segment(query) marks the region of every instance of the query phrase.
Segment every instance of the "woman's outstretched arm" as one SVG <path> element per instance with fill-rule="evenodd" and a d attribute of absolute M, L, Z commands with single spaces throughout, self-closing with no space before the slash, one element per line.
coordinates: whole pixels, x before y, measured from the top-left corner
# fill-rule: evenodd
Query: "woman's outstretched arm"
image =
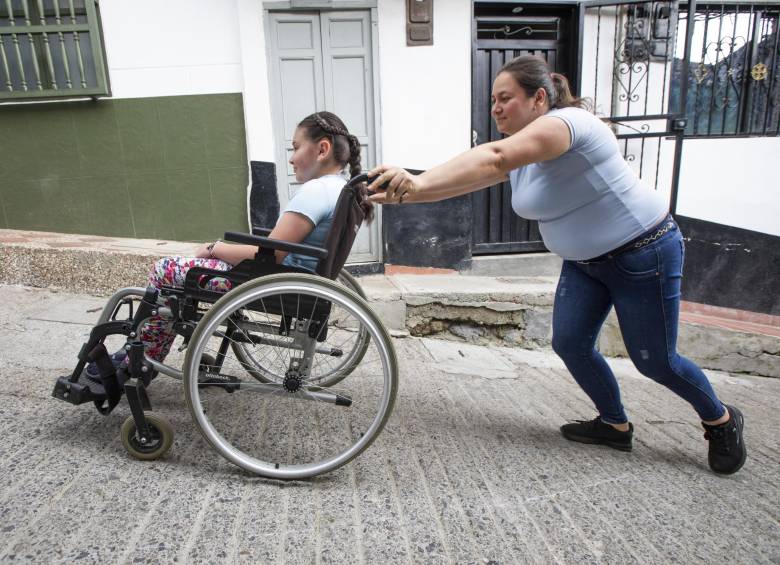
<path fill-rule="evenodd" d="M 520 131 L 504 139 L 484 144 L 471 149 L 442 164 L 432 168 L 419 175 L 413 175 L 397 167 L 380 166 L 371 171 L 370 176 L 378 176 L 368 188 L 378 192 L 370 198 L 380 203 L 415 202 L 432 202 L 454 197 L 487 187 L 506 180 L 510 171 L 531 163 L 554 159 L 567 151 L 571 142 L 568 126 L 560 119 L 544 116 L 537 119 Z M 378 187 L 389 181 L 386 191 Z"/>

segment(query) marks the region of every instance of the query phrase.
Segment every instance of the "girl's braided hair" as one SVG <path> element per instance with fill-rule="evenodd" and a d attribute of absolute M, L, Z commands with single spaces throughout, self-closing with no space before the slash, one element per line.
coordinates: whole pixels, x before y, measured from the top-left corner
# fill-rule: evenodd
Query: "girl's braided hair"
<path fill-rule="evenodd" d="M 334 158 L 339 165 L 343 167 L 349 166 L 350 178 L 360 174 L 362 169 L 360 156 L 361 152 L 360 143 L 356 136 L 350 134 L 342 120 L 332 112 L 322 111 L 307 116 L 297 126 L 303 129 L 307 138 L 315 142 L 325 138 L 329 139 L 332 145 Z M 363 182 L 358 189 L 361 200 L 361 204 L 367 223 L 373 219 L 373 203 L 367 199 L 366 186 Z"/>

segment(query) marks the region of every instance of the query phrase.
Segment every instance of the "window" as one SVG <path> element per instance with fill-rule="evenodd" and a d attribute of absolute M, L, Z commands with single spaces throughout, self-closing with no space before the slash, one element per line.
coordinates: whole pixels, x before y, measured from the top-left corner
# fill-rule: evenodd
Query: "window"
<path fill-rule="evenodd" d="M 780 46 L 778 42 L 778 18 L 780 14 L 780 4 L 697 4 L 695 16 L 687 80 L 688 88 L 685 113 L 688 119 L 685 134 L 691 136 L 717 136 L 730 135 L 775 136 L 780 133 Z M 676 57 L 674 63 L 671 106 L 678 109 L 684 41 L 688 22 L 686 9 L 681 5 Z"/>
<path fill-rule="evenodd" d="M 0 3 L 0 100 L 33 99 L 110 95 L 97 2 L 93 0 L 7 0 Z"/>

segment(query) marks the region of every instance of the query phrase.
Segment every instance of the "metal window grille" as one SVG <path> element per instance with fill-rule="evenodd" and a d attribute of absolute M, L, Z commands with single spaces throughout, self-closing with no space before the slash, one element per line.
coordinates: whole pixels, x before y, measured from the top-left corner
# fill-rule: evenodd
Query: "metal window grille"
<path fill-rule="evenodd" d="M 688 119 L 685 136 L 775 136 L 780 134 L 780 45 L 778 41 L 778 22 L 780 18 L 780 4 L 696 4 L 688 73 L 688 77 L 682 77 L 682 59 L 675 57 L 672 88 L 672 104 L 679 104 L 680 81 L 687 80 L 686 115 Z M 678 38 L 684 38 L 688 24 L 686 11 L 681 6 Z"/>
<path fill-rule="evenodd" d="M 97 0 L 0 0 L 0 99 L 32 99 L 110 95 Z"/>

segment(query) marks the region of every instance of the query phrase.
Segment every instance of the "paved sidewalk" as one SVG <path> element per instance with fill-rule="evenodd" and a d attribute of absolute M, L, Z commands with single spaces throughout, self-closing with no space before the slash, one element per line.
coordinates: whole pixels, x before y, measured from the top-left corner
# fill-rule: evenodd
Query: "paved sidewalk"
<path fill-rule="evenodd" d="M 0 304 L 0 418 L 4 433 L 0 448 L 0 563 L 65 563 L 489 563 L 780 563 L 780 448 L 778 444 L 780 380 L 708 372 L 721 396 L 741 407 L 747 419 L 746 440 L 751 452 L 745 468 L 733 477 L 715 477 L 706 466 L 706 445 L 694 413 L 673 395 L 639 375 L 621 359 L 614 362 L 636 430 L 635 449 L 631 454 L 565 442 L 557 428 L 567 418 L 591 418 L 594 410 L 550 352 L 480 346 L 420 338 L 396 339 L 401 383 L 394 413 L 378 441 L 349 466 L 309 482 L 278 483 L 245 475 L 210 451 L 191 423 L 177 381 L 158 379 L 149 391 L 156 409 L 170 419 L 177 433 L 174 447 L 163 460 L 146 464 L 128 458 L 118 439 L 119 426 L 129 412 L 125 401 L 105 419 L 88 405 L 73 407 L 50 397 L 55 376 L 71 371 L 77 351 L 105 299 L 5 285 Z"/>

